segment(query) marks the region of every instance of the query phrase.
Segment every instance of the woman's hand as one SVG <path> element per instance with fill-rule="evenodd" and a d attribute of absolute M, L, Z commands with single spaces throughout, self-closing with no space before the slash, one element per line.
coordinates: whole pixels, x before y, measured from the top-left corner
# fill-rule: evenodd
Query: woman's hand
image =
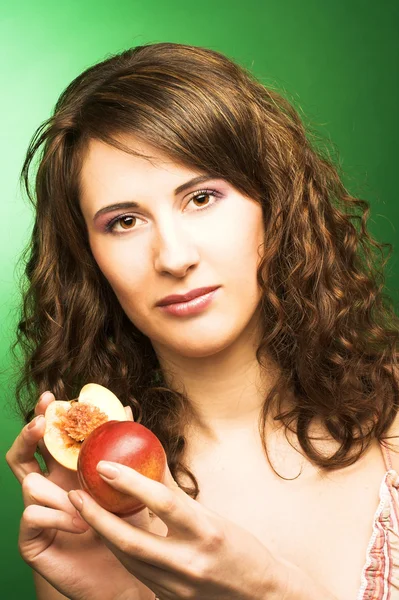
<path fill-rule="evenodd" d="M 116 600 L 120 598 L 144 598 L 153 600 L 154 594 L 127 571 L 94 531 L 83 521 L 68 498 L 68 491 L 79 486 L 76 473 L 63 467 L 49 454 L 42 439 L 45 427 L 44 413 L 49 403 L 54 400 L 53 394 L 46 392 L 40 398 L 35 410 L 36 418 L 22 430 L 7 453 L 6 459 L 12 471 L 22 486 L 25 509 L 22 516 L 18 544 L 20 553 L 23 559 L 61 593 L 75 600 Z M 129 522 L 146 530 L 149 526 L 149 517 L 148 508 L 129 518 Z M 48 473 L 44 476 L 34 455 L 38 446 L 44 458 Z M 132 418 L 131 413 L 127 409 L 128 418 Z"/>
<path fill-rule="evenodd" d="M 168 526 L 168 537 L 161 537 L 135 527 L 99 506 L 89 494 L 80 490 L 70 492 L 69 497 L 84 519 L 100 536 L 129 572 L 140 580 L 162 600 L 194 598 L 198 600 L 261 600 L 285 597 L 288 575 L 288 571 L 282 572 L 283 563 L 275 559 L 256 537 L 232 522 L 223 518 L 191 498 L 181 490 L 173 479 L 168 468 L 163 483 L 156 482 L 123 465 L 101 461 L 97 468 L 102 477 L 115 488 L 140 500 Z M 105 477 L 105 465 L 110 465 L 116 470 L 114 475 L 109 472 L 110 479 Z"/>

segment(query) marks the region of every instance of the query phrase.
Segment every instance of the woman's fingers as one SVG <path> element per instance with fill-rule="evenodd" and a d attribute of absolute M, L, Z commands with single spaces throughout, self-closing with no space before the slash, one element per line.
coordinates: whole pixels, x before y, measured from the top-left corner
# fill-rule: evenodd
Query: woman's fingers
<path fill-rule="evenodd" d="M 22 491 L 25 510 L 23 515 L 24 535 L 25 542 L 31 536 L 38 535 L 41 529 L 54 528 L 71 532 L 82 531 L 86 531 L 90 528 L 70 502 L 67 492 L 42 475 L 32 472 L 25 477 L 22 483 Z"/>
<path fill-rule="evenodd" d="M 22 557 L 28 564 L 32 565 L 35 559 L 45 551 L 53 542 L 58 531 L 79 534 L 87 532 L 89 528 L 78 519 L 60 510 L 32 504 L 24 510 L 21 520 L 18 543 L 18 548 Z"/>
<path fill-rule="evenodd" d="M 171 555 L 173 560 L 185 562 L 183 556 L 179 557 L 177 549 L 171 548 L 172 542 L 166 538 L 143 530 L 130 525 L 122 519 L 103 508 L 85 491 L 79 490 L 79 492 L 73 491 L 69 493 L 69 497 L 74 504 L 79 498 L 83 498 L 83 507 L 79 511 L 82 517 L 103 539 L 107 546 L 115 547 L 117 557 L 120 559 L 122 553 L 129 555 L 129 559 L 142 561 L 162 569 L 171 569 Z M 78 502 L 75 507 L 78 509 Z"/>
<path fill-rule="evenodd" d="M 39 449 L 46 463 L 47 468 L 50 472 L 50 467 L 54 464 L 54 460 L 48 451 L 42 439 L 45 431 L 45 421 L 44 414 L 48 406 L 54 399 L 54 395 L 50 392 L 44 392 L 40 397 L 38 402 L 35 407 L 35 418 L 23 428 L 6 454 L 6 460 L 10 468 L 21 484 L 27 474 L 32 472 L 41 473 L 41 468 L 35 456 L 35 452 Z"/>
<path fill-rule="evenodd" d="M 21 483 L 26 475 L 32 472 L 41 473 L 40 467 L 34 455 L 38 445 L 39 440 L 43 437 L 45 428 L 45 421 L 44 417 L 39 415 L 23 428 L 6 454 L 6 461 L 19 482 Z"/>
<path fill-rule="evenodd" d="M 25 477 L 22 483 L 22 491 L 24 506 L 26 507 L 32 504 L 39 504 L 62 510 L 67 513 L 76 516 L 76 511 L 69 499 L 66 491 L 47 478 L 40 474 L 32 472 Z"/>
<path fill-rule="evenodd" d="M 67 492 L 44 476 L 36 473 L 30 473 L 24 479 L 22 483 L 22 490 L 24 505 L 26 507 L 33 505 L 41 505 L 45 507 L 58 510 L 69 516 L 68 522 L 70 523 L 74 519 L 80 524 L 81 528 L 88 529 L 87 523 L 81 517 L 69 500 Z"/>
<path fill-rule="evenodd" d="M 35 408 L 35 415 L 45 415 L 46 410 L 49 404 L 55 400 L 55 396 L 51 392 L 47 391 L 40 396 Z M 54 464 L 54 459 L 48 451 L 42 439 L 40 439 L 38 443 L 38 448 L 45 461 L 47 468 L 50 472 L 51 468 Z"/>
<path fill-rule="evenodd" d="M 25 509 L 22 516 L 22 524 L 20 542 L 24 542 L 37 536 L 43 529 L 55 529 L 72 533 L 82 533 L 89 530 L 88 525 L 76 517 L 59 510 L 43 506 L 31 504 Z"/>
<path fill-rule="evenodd" d="M 51 392 L 47 391 L 40 395 L 39 400 L 36 405 L 34 411 L 36 416 L 43 414 L 44 415 L 48 406 L 51 402 L 55 400 L 55 396 Z"/>
<path fill-rule="evenodd" d="M 32 564 L 35 558 L 50 546 L 53 541 L 57 531 L 80 534 L 91 529 L 71 504 L 68 498 L 67 492 L 40 474 L 31 472 L 23 479 L 22 486 L 23 497 L 25 508 L 21 519 L 19 539 L 19 550 L 21 555 L 28 564 Z"/>
<path fill-rule="evenodd" d="M 132 410 L 130 406 L 125 406 L 124 408 L 126 416 L 127 416 L 127 420 L 133 421 L 133 415 Z"/>
<path fill-rule="evenodd" d="M 120 472 L 113 480 L 107 479 L 107 483 L 120 491 L 138 499 L 155 514 L 167 525 L 169 534 L 173 533 L 187 541 L 188 538 L 196 538 L 207 530 L 206 520 L 201 518 L 202 512 L 194 510 L 194 506 L 179 494 L 160 483 L 144 476 L 136 471 L 120 464 L 111 463 Z M 83 499 L 83 506 L 80 512 L 85 521 L 101 535 L 122 552 L 128 552 L 134 558 L 164 569 L 171 568 L 170 556 L 177 553 L 170 550 L 170 540 L 132 527 L 121 519 L 101 507 L 86 493 L 80 490 L 68 494 L 72 502 L 79 510 L 79 506 L 76 502 L 80 495 Z M 97 467 L 101 475 L 101 461 Z"/>
<path fill-rule="evenodd" d="M 178 534 L 182 534 L 185 538 L 190 537 L 196 538 L 204 525 L 197 510 L 198 504 L 182 491 L 173 480 L 174 485 L 170 488 L 160 482 L 152 480 L 133 469 L 121 464 L 107 461 L 100 461 L 97 466 L 97 470 L 107 483 L 116 489 L 141 501 L 149 510 L 157 515 L 167 526 L 169 531 Z M 107 465 L 112 467 L 116 474 L 111 478 L 107 478 L 103 469 Z"/>

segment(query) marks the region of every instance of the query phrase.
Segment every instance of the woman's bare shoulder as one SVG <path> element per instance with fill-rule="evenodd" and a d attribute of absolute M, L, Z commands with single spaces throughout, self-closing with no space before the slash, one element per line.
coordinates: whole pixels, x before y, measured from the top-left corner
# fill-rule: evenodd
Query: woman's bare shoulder
<path fill-rule="evenodd" d="M 393 468 L 399 473 L 399 409 L 393 421 L 384 437 L 389 444 L 389 450 L 391 455 L 392 463 Z M 395 375 L 398 386 L 399 386 L 399 366 L 393 366 L 393 370 Z"/>

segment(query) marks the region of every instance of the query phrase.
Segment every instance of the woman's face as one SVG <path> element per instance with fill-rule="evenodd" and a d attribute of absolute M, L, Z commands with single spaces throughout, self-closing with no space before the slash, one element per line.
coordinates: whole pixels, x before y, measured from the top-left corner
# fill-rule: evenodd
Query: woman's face
<path fill-rule="evenodd" d="M 252 324 L 261 296 L 256 277 L 264 231 L 261 206 L 239 192 L 223 179 L 208 179 L 200 183 L 189 183 L 193 179 L 207 174 L 178 165 L 149 146 L 135 143 L 135 148 L 154 157 L 151 161 L 128 154 L 96 140 L 92 140 L 82 167 L 81 182 L 82 188 L 81 207 L 87 226 L 90 245 L 96 262 L 113 289 L 128 318 L 151 340 L 155 350 L 191 357 L 204 357 L 223 350 L 242 337 Z M 218 286 L 209 305 L 196 314 L 182 315 L 170 314 L 156 304 L 165 297 L 174 294 L 184 294 L 196 288 Z"/>

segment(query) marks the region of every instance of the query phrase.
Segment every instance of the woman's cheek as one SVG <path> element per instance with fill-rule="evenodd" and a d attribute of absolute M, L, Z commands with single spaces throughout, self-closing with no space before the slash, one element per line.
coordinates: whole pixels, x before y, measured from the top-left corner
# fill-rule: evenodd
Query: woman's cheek
<path fill-rule="evenodd" d="M 96 236 L 91 242 L 91 249 L 95 260 L 98 266 L 108 281 L 118 285 L 119 287 L 119 282 L 124 281 L 129 273 L 134 273 L 135 269 L 139 262 L 135 257 L 137 253 L 133 252 L 131 248 L 126 244 L 122 244 L 112 238 L 110 239 L 104 239 L 104 236 Z M 108 238 L 112 234 L 106 234 Z"/>

